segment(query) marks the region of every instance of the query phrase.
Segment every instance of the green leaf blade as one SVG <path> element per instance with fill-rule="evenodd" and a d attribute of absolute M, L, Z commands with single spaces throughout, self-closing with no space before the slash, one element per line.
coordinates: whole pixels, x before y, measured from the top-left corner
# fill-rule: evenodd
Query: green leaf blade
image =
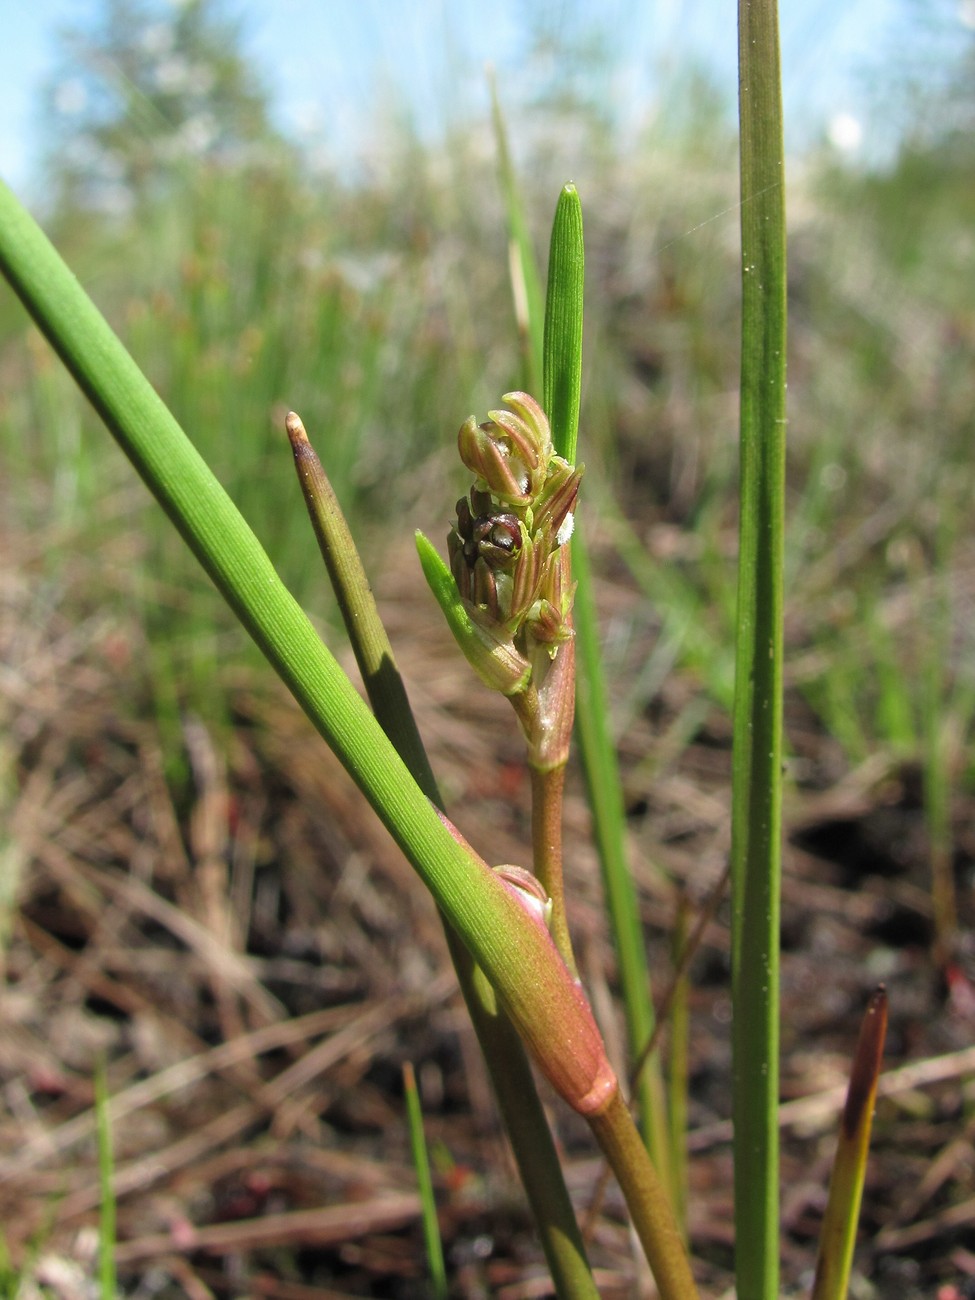
<path fill-rule="evenodd" d="M 584 291 L 585 266 L 581 201 L 575 186 L 568 182 L 560 193 L 553 224 L 550 246 L 543 349 L 544 394 L 543 405 L 550 422 L 556 452 L 571 464 L 575 464 L 581 399 Z"/>
<path fill-rule="evenodd" d="M 778 1184 L 779 921 L 781 822 L 786 291 L 783 132 L 776 0 L 739 0 L 739 22 L 742 284 L 742 331 L 740 413 L 740 524 L 733 761 L 732 880 L 733 1108 L 735 1135 L 736 1272 L 738 1293 L 752 1300 L 775 1300 L 779 1293 Z"/>

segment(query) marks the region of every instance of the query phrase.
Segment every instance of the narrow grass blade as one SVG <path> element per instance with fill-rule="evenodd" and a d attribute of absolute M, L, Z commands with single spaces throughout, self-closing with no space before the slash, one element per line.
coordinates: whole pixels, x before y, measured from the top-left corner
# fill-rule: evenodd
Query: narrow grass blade
<path fill-rule="evenodd" d="M 421 1104 L 412 1063 L 406 1061 L 403 1066 L 403 1078 L 412 1155 L 422 1207 L 423 1234 L 433 1296 L 438 1300 L 446 1300 L 448 1293 L 446 1272 L 432 1179 L 425 1139 Z"/>
<path fill-rule="evenodd" d="M 493 73 L 489 73 L 493 120 L 499 163 L 501 186 L 505 201 L 509 242 L 509 263 L 516 317 L 523 357 L 526 390 L 536 397 L 542 389 L 543 298 L 538 266 L 510 152 L 504 118 Z"/>
<path fill-rule="evenodd" d="M 376 717 L 428 798 L 441 806 L 435 781 L 393 653 L 353 536 L 328 478 L 298 415 L 292 411 L 286 418 L 286 427 L 306 505 L 368 696 Z"/>
<path fill-rule="evenodd" d="M 868 1154 L 872 1122 L 886 1033 L 888 1004 L 885 988 L 881 985 L 870 999 L 858 1039 L 831 1177 L 811 1300 L 844 1300 L 848 1289 Z"/>
<path fill-rule="evenodd" d="M 570 183 L 564 186 L 559 196 L 551 234 L 544 325 L 543 405 L 550 423 L 555 451 L 571 464 L 575 464 L 581 399 L 584 288 L 584 247 L 582 210 L 576 187 Z"/>
<path fill-rule="evenodd" d="M 778 1162 L 779 932 L 782 728 L 782 656 L 786 291 L 783 136 L 776 0 L 739 0 L 739 44 L 742 282 L 740 521 L 732 805 L 733 1112 L 735 1135 L 736 1276 L 738 1294 L 751 1300 L 774 1300 L 778 1295 Z"/>
<path fill-rule="evenodd" d="M 686 896 L 682 895 L 679 901 L 672 939 L 671 952 L 675 968 L 669 1027 L 669 1050 L 667 1084 L 670 1166 L 670 1184 L 676 1219 L 686 1227 L 688 1202 L 688 1171 L 687 1148 L 690 1020 L 689 1015 L 689 981 L 686 969 L 677 969 L 686 946 L 689 908 Z"/>
<path fill-rule="evenodd" d="M 116 1300 L 117 1286 L 115 1259 L 116 1233 L 116 1203 L 114 1189 L 114 1163 L 109 1119 L 107 1086 L 105 1066 L 102 1060 L 97 1067 L 95 1079 L 95 1098 L 100 1196 L 101 1201 L 99 1231 L 99 1282 L 102 1300 Z"/>
<path fill-rule="evenodd" d="M 585 772 L 610 921 L 618 957 L 631 1056 L 639 1052 L 652 1035 L 655 1021 L 636 892 L 628 867 L 625 844 L 625 820 L 618 763 L 609 727 L 609 704 L 602 664 L 597 612 L 583 528 L 577 529 L 572 538 L 573 576 L 577 583 L 573 615 L 577 657 L 576 730 Z M 581 204 L 575 187 L 569 183 L 560 193 L 551 236 L 544 336 L 544 402 L 557 452 L 574 464 L 577 448 L 581 396 L 584 284 L 584 243 Z M 642 1133 L 656 1165 L 667 1182 L 670 1171 L 663 1087 L 658 1054 L 653 1052 L 640 1069 L 636 1086 Z"/>

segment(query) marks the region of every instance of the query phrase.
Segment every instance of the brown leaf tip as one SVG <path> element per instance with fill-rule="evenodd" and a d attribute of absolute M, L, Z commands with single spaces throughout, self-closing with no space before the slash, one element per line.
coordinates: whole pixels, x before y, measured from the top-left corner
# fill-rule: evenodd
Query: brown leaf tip
<path fill-rule="evenodd" d="M 308 443 L 308 438 L 302 420 L 293 410 L 286 415 L 285 424 L 286 431 L 292 444 L 299 442 Z"/>
<path fill-rule="evenodd" d="M 854 1136 L 867 1117 L 868 1108 L 872 1107 L 880 1072 L 887 1024 L 887 995 L 885 986 L 880 985 L 871 996 L 863 1020 L 852 1066 L 848 1092 L 843 1114 L 843 1128 L 849 1138 Z"/>

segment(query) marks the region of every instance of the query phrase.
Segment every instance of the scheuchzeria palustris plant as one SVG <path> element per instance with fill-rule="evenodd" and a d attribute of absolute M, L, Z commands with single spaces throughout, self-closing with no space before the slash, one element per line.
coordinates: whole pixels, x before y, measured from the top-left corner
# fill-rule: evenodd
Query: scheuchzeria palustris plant
<path fill-rule="evenodd" d="M 482 425 L 472 415 L 462 426 L 457 440 L 461 458 L 477 478 L 468 495 L 457 502 L 456 521 L 447 539 L 454 593 L 447 590 L 422 538 L 419 551 L 432 589 L 463 652 L 485 684 L 509 697 L 521 722 L 532 766 L 543 770 L 564 764 L 568 757 L 574 711 L 574 662 L 571 612 L 573 591 L 570 576 L 568 541 L 582 472 L 554 452 L 547 418 L 538 403 L 526 393 L 514 392 L 503 397 L 511 410 L 493 410 Z"/>
<path fill-rule="evenodd" d="M 498 867 L 499 876 L 522 895 L 524 903 L 550 924 L 556 948 L 551 959 L 565 966 L 582 998 L 566 929 L 561 853 L 562 780 L 570 749 L 575 700 L 575 663 L 569 540 L 582 472 L 554 451 L 548 419 L 537 401 L 523 391 L 504 396 L 508 409 L 491 410 L 484 424 L 470 416 L 457 435 L 461 458 L 476 478 L 468 494 L 457 502 L 455 522 L 448 536 L 449 569 L 425 536 L 416 535 L 423 571 L 460 647 L 483 682 L 509 697 L 523 730 L 532 777 L 534 874 L 522 868 Z M 638 1134 L 619 1085 L 601 1047 L 604 1063 L 584 1095 L 563 1097 L 586 1118 L 618 1176 L 662 1296 L 678 1298 L 696 1295 L 686 1252 L 667 1197 Z M 570 1015 L 547 1026 L 559 1039 L 559 1047 L 541 1035 L 551 1054 L 546 1066 L 563 1069 L 575 1051 Z M 546 1060 L 534 1045 L 536 1058 L 545 1070 Z"/>
<path fill-rule="evenodd" d="M 582 472 L 554 450 L 549 422 L 538 401 L 524 392 L 511 392 L 503 397 L 509 409 L 492 410 L 483 424 L 469 416 L 458 433 L 458 450 L 476 478 L 467 496 L 457 502 L 455 523 L 448 537 L 449 573 L 435 549 L 419 534 L 417 541 L 425 575 L 463 652 L 484 683 L 508 697 L 522 726 L 532 780 L 533 869 L 552 901 L 552 934 L 558 949 L 574 976 L 575 966 L 567 923 L 562 876 L 561 821 L 564 773 L 570 751 L 575 705 L 575 648 L 571 617 L 574 588 L 571 578 L 569 541 Z"/>

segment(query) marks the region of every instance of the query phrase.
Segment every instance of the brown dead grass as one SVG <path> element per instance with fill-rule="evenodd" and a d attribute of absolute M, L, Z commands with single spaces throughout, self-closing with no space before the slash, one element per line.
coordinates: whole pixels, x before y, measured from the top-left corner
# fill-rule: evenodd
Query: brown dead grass
<path fill-rule="evenodd" d="M 422 1295 L 424 1266 L 400 1085 L 401 1062 L 413 1060 L 420 1076 L 451 1276 L 457 1296 L 547 1294 L 546 1272 L 523 1207 L 445 952 L 436 911 L 350 781 L 298 711 L 267 677 L 227 673 L 233 725 L 225 731 L 192 715 L 182 719 L 182 776 L 174 773 L 147 700 L 141 634 L 135 624 L 81 613 L 71 592 L 38 581 L 37 548 L 8 537 L 0 597 L 5 831 L 0 862 L 4 933 L 0 1075 L 0 1212 L 12 1258 L 40 1275 L 74 1259 L 76 1294 L 87 1294 L 100 1195 L 94 1141 L 93 1072 L 107 1062 L 118 1199 L 118 1265 L 125 1290 L 142 1295 L 303 1297 Z M 880 758 L 850 773 L 797 699 L 789 698 L 789 737 L 805 777 L 790 806 L 783 922 L 783 1259 L 789 1285 L 808 1279 L 847 1063 L 869 991 L 883 979 L 891 992 L 891 1031 L 865 1204 L 861 1267 L 881 1295 L 929 1294 L 935 1283 L 975 1270 L 969 1243 L 975 1215 L 971 967 L 956 963 L 948 987 L 929 957 L 930 908 L 916 776 Z M 621 740 L 633 850 L 657 989 L 667 987 L 667 939 L 679 892 L 700 908 L 723 871 L 728 841 L 729 725 L 711 709 L 687 747 L 668 752 L 667 725 L 695 695 L 694 683 L 675 676 L 647 716 L 627 722 Z M 382 609 L 453 818 L 493 861 L 523 861 L 529 814 L 520 746 L 505 705 L 470 683 L 408 561 L 383 581 Z M 728 1288 L 731 1241 L 727 907 L 721 905 L 692 967 L 691 1124 L 692 1242 L 706 1295 Z M 611 1044 L 620 1044 L 614 969 L 584 802 L 574 776 L 566 814 L 573 921 L 587 986 Z M 598 1219 L 591 1250 L 604 1296 L 632 1295 L 639 1274 L 618 1198 L 611 1192 Z M 551 1104 L 573 1193 L 584 1209 L 601 1166 L 581 1124 Z M 655 627 L 627 588 L 604 585 L 606 617 L 635 629 L 630 658 L 644 654 Z M 971 873 L 975 819 L 963 808 L 957 818 L 958 871 Z"/>

